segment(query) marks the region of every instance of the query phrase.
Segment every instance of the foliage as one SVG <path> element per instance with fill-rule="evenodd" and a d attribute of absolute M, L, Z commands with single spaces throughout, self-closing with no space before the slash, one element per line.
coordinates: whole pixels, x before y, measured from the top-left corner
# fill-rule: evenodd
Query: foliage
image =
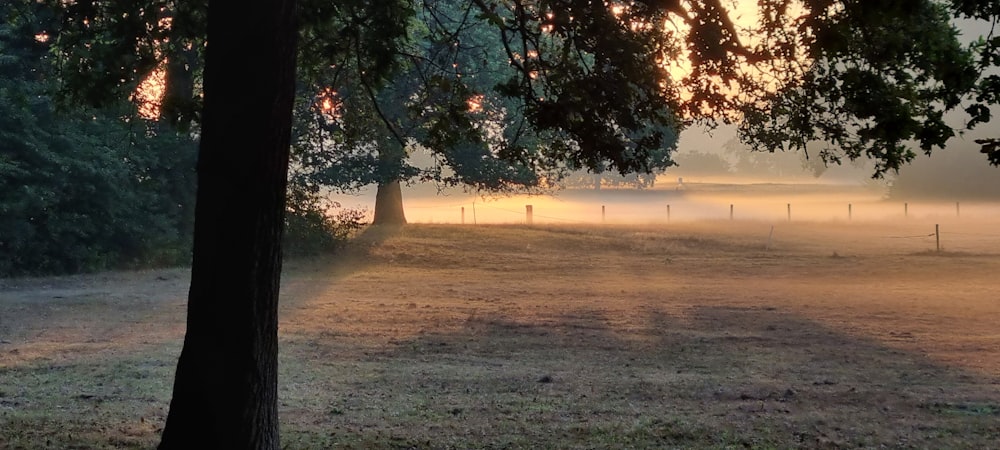
<path fill-rule="evenodd" d="M 648 173 L 668 167 L 680 125 L 661 86 L 665 73 L 655 62 L 667 44 L 650 29 L 636 33 L 601 6 L 587 6 L 585 13 L 596 18 L 556 25 L 532 7 L 534 17 L 462 0 L 332 3 L 319 0 L 302 0 L 299 6 L 300 103 L 297 112 L 296 150 L 303 174 L 332 187 L 345 189 L 397 180 L 420 180 L 492 191 L 539 187 L 573 169 Z M 48 2 L 58 19 L 55 55 L 60 63 L 63 97 L 96 104 L 127 94 L 157 67 L 167 67 L 167 96 L 163 103 L 182 103 L 181 115 L 197 121 L 198 90 L 171 88 L 178 77 L 171 63 L 182 59 L 192 73 L 179 75 L 200 79 L 201 61 L 204 43 L 205 11 L 182 2 L 150 0 L 126 5 L 104 0 L 70 3 Z M 581 33 L 592 33 L 600 26 L 612 32 L 592 44 L 578 38 Z M 497 19 L 530 21 L 515 29 L 497 29 Z M 428 150 L 431 164 L 415 165 L 408 157 Z M 319 107 L 326 100 L 339 106 L 335 120 Z M 114 67 L 109 76 L 95 78 L 93 68 Z M 526 40 L 531 46 L 512 50 L 514 40 Z M 507 62 L 521 59 L 516 67 Z"/>
<path fill-rule="evenodd" d="M 356 209 L 342 208 L 340 203 L 329 200 L 325 197 L 299 189 L 291 189 L 289 194 L 285 220 L 285 231 L 283 251 L 288 255 L 313 255 L 335 251 L 343 247 L 355 234 L 366 226 L 367 211 Z M 336 209 L 336 214 L 330 215 Z"/>
<path fill-rule="evenodd" d="M 140 119 L 131 105 L 111 101 L 107 91 L 134 89 L 136 83 L 119 85 L 120 80 L 100 79 L 101 83 L 114 83 L 114 87 L 91 83 L 92 79 L 58 78 L 53 62 L 64 61 L 68 53 L 60 51 L 68 43 L 52 36 L 42 40 L 58 21 L 80 25 L 79 20 L 110 21 L 99 33 L 120 33 L 122 25 L 104 17 L 113 5 L 93 4 L 96 9 L 79 19 L 74 8 L 61 18 L 32 2 L 11 2 L 0 7 L 0 12 L 12 20 L 0 25 L 0 151 L 0 260 L 0 276 L 82 272 L 111 268 L 187 264 L 190 260 L 194 211 L 196 141 L 191 136 L 177 132 L 165 123 Z M 362 224 L 364 211 L 342 210 L 336 217 L 327 217 L 325 205 L 316 196 L 293 194 L 289 206 L 287 244 L 292 254 L 336 249 Z M 191 105 L 179 99 L 179 117 L 191 117 Z M 68 91 L 54 96 L 56 84 L 70 82 L 61 86 Z M 81 106 L 78 102 L 102 105 L 101 110 Z M 82 51 L 74 40 L 70 52 Z M 122 48 L 111 47 L 99 51 L 113 52 Z M 101 46 L 114 44 L 97 38 Z M 59 70 L 77 70 L 63 65 Z M 80 58 L 72 59 L 78 64 L 85 64 Z"/>
<path fill-rule="evenodd" d="M 53 45 L 50 50 L 59 72 L 57 101 L 70 105 L 81 103 L 96 107 L 114 106 L 123 99 L 132 97 L 139 83 L 158 70 L 165 70 L 165 83 L 160 108 L 166 122 L 186 132 L 192 122 L 200 121 L 201 97 L 194 85 L 200 84 L 207 17 L 206 3 L 168 0 L 131 1 L 127 2 L 96 0 L 81 1 L 39 0 L 34 9 L 45 15 L 44 26 L 37 30 L 51 36 Z M 28 5 L 23 0 L 13 0 Z"/>
<path fill-rule="evenodd" d="M 502 95 L 496 87 L 516 75 L 489 22 L 473 20 L 474 7 L 459 1 L 428 1 L 405 22 L 411 40 L 396 43 L 392 57 L 399 63 L 381 79 L 366 67 L 364 59 L 347 54 L 330 69 L 307 73 L 308 91 L 321 93 L 300 109 L 299 154 L 305 155 L 305 175 L 320 183 L 342 189 L 353 189 L 370 184 L 383 184 L 398 180 L 432 181 L 447 185 L 464 185 L 476 190 L 501 191 L 538 187 L 561 176 L 566 168 L 541 159 L 541 136 L 523 117 L 523 104 Z M 321 102 L 335 106 L 335 112 L 318 107 Z M 418 160 L 423 153 L 432 155 L 423 161 Z M 512 151 L 522 153 L 519 157 L 510 157 Z"/>
<path fill-rule="evenodd" d="M 610 171 L 595 173 L 585 170 L 578 170 L 569 173 L 564 176 L 558 181 L 558 186 L 566 188 L 581 188 L 600 189 L 606 187 L 614 188 L 637 189 L 641 189 L 650 188 L 654 186 L 656 180 L 657 174 L 653 173 L 636 173 L 622 174 Z"/>
<path fill-rule="evenodd" d="M 187 263 L 193 212 L 195 146 L 192 139 L 135 118 L 128 108 L 110 111 L 56 110 L 50 91 L 48 44 L 35 38 L 39 20 L 30 9 L 14 9 L 14 3 L 0 8 L 10 20 L 0 26 L 0 128 L 0 244 L 0 275 L 77 272 L 136 264 L 151 265 Z"/>
<path fill-rule="evenodd" d="M 0 190 L 5 193 L 0 202 L 0 236 L 0 275 L 77 272 L 129 265 L 155 265 L 187 263 L 193 214 L 194 144 L 182 138 L 152 137 L 136 134 L 113 119 L 104 117 L 98 120 L 54 114 L 43 109 L 38 116 L 12 115 L 7 107 L 16 105 L 10 97 L 0 94 L 3 122 L 0 126 L 0 145 L 15 158 L 6 161 L 0 173 Z M 58 121 L 58 127 L 39 127 L 38 120 Z M 35 127 L 33 139 L 24 142 L 22 132 Z"/>
<path fill-rule="evenodd" d="M 563 185 L 651 186 L 656 174 L 669 166 L 681 120 L 741 120 L 741 137 L 758 151 L 821 149 L 808 160 L 810 166 L 867 156 L 877 162 L 876 175 L 895 170 L 915 156 L 912 142 L 928 153 L 955 133 L 941 118 L 964 98 L 970 126 L 990 121 L 989 105 L 996 103 L 1000 77 L 980 72 L 1000 63 L 1000 39 L 986 37 L 963 49 L 949 17 L 994 18 L 996 6 L 984 1 L 902 3 L 891 1 L 802 2 L 797 9 L 780 2 L 763 2 L 760 26 L 751 31 L 737 28 L 717 1 L 703 0 L 681 5 L 634 2 L 615 9 L 585 1 L 551 2 L 433 0 L 382 3 L 303 0 L 300 6 L 300 83 L 292 189 L 315 190 L 317 185 L 347 189 L 399 179 L 430 181 L 487 190 L 536 188 L 566 177 Z M 50 186 L 6 204 L 7 252 L 41 234 L 39 225 L 25 226 L 23 220 L 43 220 L 48 215 L 27 213 L 67 207 L 41 199 L 61 199 L 82 207 L 100 197 L 79 201 L 69 191 L 98 191 L 105 185 L 127 186 L 131 170 L 141 171 L 142 190 L 157 183 L 181 196 L 191 181 L 174 182 L 157 168 L 191 163 L 190 142 L 149 124 L 112 125 L 117 114 L 57 112 L 46 106 L 60 99 L 110 107 L 157 67 L 168 67 L 167 121 L 196 121 L 206 10 L 179 1 L 10 3 L 5 52 L 4 117 L 8 138 L 24 141 L 7 146 L 0 162 L 7 186 Z M 181 231 L 167 231 L 158 245 L 151 236 L 123 246 L 132 250 L 82 252 L 58 269 L 47 252 L 28 252 L 45 271 L 105 266 L 122 254 L 129 260 L 160 259 L 135 249 L 183 241 Z M 126 215 L 149 218 L 140 230 L 174 230 L 166 223 L 190 223 L 190 200 L 177 210 Z M 661 63 L 685 54 L 695 66 L 686 77 L 673 78 Z M 57 227 L 42 233 L 82 242 L 110 241 L 109 235 L 76 236 Z M 749 154 L 736 158 L 739 171 L 776 169 Z M 680 19 L 691 27 L 686 37 L 647 26 Z M 169 140 L 188 147 L 186 156 L 143 153 L 141 148 L 170 147 Z M 100 204 L 152 206 L 152 192 Z M 56 181 L 25 180 L 26 172 L 56 180 L 64 167 L 75 174 L 61 189 Z M 39 80 L 46 60 L 57 64 L 60 76 Z M 41 123 L 60 123 L 60 131 L 32 132 Z M 689 168 L 700 165 L 698 155 L 678 156 Z M 118 213 L 89 215 L 131 223 Z M 32 148 L 37 159 L 13 157 Z M 986 138 L 980 142 L 987 153 L 997 145 Z M 57 84 L 62 95 L 48 97 L 49 87 Z M 41 33 L 52 38 L 47 44 L 31 38 Z M 188 62 L 180 72 L 170 61 Z M 116 235 L 140 236 L 134 228 Z M 93 183 L 84 182 L 83 174 L 93 172 Z M 325 216 L 313 214 L 313 223 L 322 223 Z M 754 37 L 746 45 L 738 35 Z M 321 108 L 328 101 L 337 111 Z"/>
<path fill-rule="evenodd" d="M 875 177 L 896 170 L 916 157 L 911 142 L 927 153 L 943 146 L 956 132 L 944 122 L 944 113 L 956 109 L 976 85 L 981 69 L 973 52 L 959 43 L 949 7 L 959 7 L 977 2 L 955 2 L 951 4 L 927 0 L 907 2 L 879 1 L 805 2 L 806 14 L 798 17 L 777 5 L 770 5 L 768 10 L 775 25 L 765 28 L 767 47 L 756 50 L 770 59 L 778 52 L 799 49 L 796 57 L 808 65 L 799 76 L 791 77 L 789 71 L 779 72 L 780 88 L 742 107 L 741 135 L 757 150 L 792 149 L 805 151 L 809 145 L 820 146 L 819 155 L 824 161 L 838 163 L 843 159 L 869 158 L 876 162 Z"/>
<path fill-rule="evenodd" d="M 310 162 L 318 179 L 347 189 L 392 178 L 430 180 L 487 189 L 538 184 L 574 169 L 650 172 L 670 166 L 671 135 L 689 122 L 738 122 L 742 139 L 758 151 L 799 150 L 828 163 L 867 157 L 876 162 L 875 176 L 897 170 L 917 154 L 942 147 L 957 131 L 943 120 L 944 113 L 964 108 L 970 128 L 991 120 L 989 106 L 1000 100 L 1000 77 L 988 71 L 1000 63 L 1000 38 L 989 36 L 969 47 L 959 44 L 951 18 L 992 21 L 1000 8 L 991 0 L 762 1 L 755 26 L 735 26 L 730 9 L 720 1 L 603 3 L 585 0 L 555 1 L 436 0 L 378 2 L 303 0 L 299 3 L 301 88 L 317 103 L 329 87 L 352 115 L 322 132 L 301 131 L 299 145 L 321 150 Z M 205 12 L 180 2 L 150 0 L 125 4 L 101 0 L 66 4 L 50 0 L 60 19 L 57 38 L 65 91 L 98 103 L 109 91 L 126 89 L 186 46 L 202 49 Z M 429 168 L 406 163 L 418 144 L 435 155 Z M 682 56 L 692 64 L 680 77 L 666 72 Z M 984 152 L 1000 154 L 994 138 L 980 140 Z M 487 108 L 471 110 L 468 100 L 482 94 Z M 93 77 L 102 66 L 115 70 L 112 77 Z"/>
<path fill-rule="evenodd" d="M 376 104 L 375 112 L 387 125 L 381 139 L 369 137 L 365 144 L 345 145 L 359 159 L 335 159 L 336 168 L 372 165 L 359 171 L 348 170 L 346 181 L 359 180 L 358 173 L 378 174 L 378 181 L 397 173 L 404 179 L 422 174 L 417 168 L 396 162 L 384 171 L 385 159 L 369 154 L 395 136 L 400 148 L 408 145 L 401 130 L 420 130 L 422 125 L 400 123 L 400 117 L 430 120 L 428 135 L 412 137 L 457 172 L 447 180 L 497 189 L 481 179 L 504 179 L 482 164 L 492 153 L 541 175 L 532 181 L 559 179 L 567 170 L 584 167 L 597 174 L 608 168 L 646 174 L 672 165 L 668 155 L 673 146 L 670 130 L 680 129 L 676 114 L 683 113 L 693 120 L 740 120 L 742 137 L 757 151 L 802 150 L 822 144 L 817 158 L 805 159 L 817 174 L 823 170 L 816 162 L 833 163 L 866 156 L 876 161 L 875 176 L 897 169 L 916 155 L 908 144 L 914 140 L 924 152 L 942 146 L 955 132 L 942 120 L 976 85 L 979 74 L 973 52 L 959 44 L 947 4 L 925 0 L 912 5 L 891 1 L 806 2 L 793 9 L 785 2 L 762 2 L 761 23 L 753 30 L 736 29 L 719 1 L 691 2 L 688 6 L 635 3 L 615 5 L 587 2 L 426 2 L 417 27 L 430 45 L 398 46 L 403 69 L 396 72 L 394 89 L 403 83 L 414 89 L 443 88 L 438 96 L 405 89 L 386 103 L 403 105 L 413 98 L 433 98 L 434 102 L 411 104 L 420 115 L 388 114 Z M 499 113 L 499 130 L 517 129 L 523 141 L 507 137 L 489 142 L 483 124 L 476 130 L 467 98 L 484 93 L 483 103 Z M 686 51 L 693 65 L 690 76 L 675 81 L 663 71 L 662 61 Z M 679 17 L 691 28 L 686 40 L 648 24 L 671 23 Z M 494 150 L 484 153 L 460 152 L 470 141 Z M 988 110 L 971 108 L 979 121 L 988 120 Z M 755 37 L 753 46 L 740 43 L 739 34 Z M 470 173 L 489 177 L 462 177 L 464 167 L 475 167 Z M 370 90 L 359 65 L 355 76 Z M 365 110 L 345 101 L 345 112 Z M 482 62 L 468 61 L 467 54 L 482 55 Z M 690 98 L 682 102 L 677 92 L 687 89 Z M 599 177 L 574 176 L 569 183 Z M 395 149 L 396 160 L 401 161 L 406 151 Z M 494 86 L 474 84 L 486 77 Z M 981 42 L 982 53 L 986 52 L 992 42 Z M 442 180 L 438 171 L 424 177 Z M 477 23 L 467 20 L 471 14 L 483 20 Z M 336 69 L 350 72 L 349 63 Z M 978 87 L 990 86 L 988 76 Z M 490 66 L 505 59 L 509 65 Z M 346 180 L 329 177 L 336 184 Z"/>

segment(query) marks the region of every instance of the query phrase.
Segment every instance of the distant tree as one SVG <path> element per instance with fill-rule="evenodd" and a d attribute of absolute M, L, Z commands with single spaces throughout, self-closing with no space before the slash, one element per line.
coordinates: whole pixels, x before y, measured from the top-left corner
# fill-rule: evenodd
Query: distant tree
<path fill-rule="evenodd" d="M 774 177 L 797 176 L 808 174 L 819 178 L 828 168 L 827 162 L 818 156 L 810 157 L 807 152 L 784 151 L 777 149 L 770 149 L 766 151 L 756 150 L 740 142 L 738 138 L 734 137 L 723 144 L 723 153 L 730 164 L 731 170 L 734 174 L 741 176 Z"/>
<path fill-rule="evenodd" d="M 923 149 L 941 145 L 954 132 L 940 119 L 944 111 L 955 109 L 980 80 L 978 61 L 992 68 L 995 60 L 980 59 L 958 44 L 948 14 L 997 19 L 997 2 L 963 0 L 952 3 L 929 1 L 764 1 L 755 37 L 744 43 L 720 0 L 677 2 L 508 1 L 472 0 L 467 9 L 470 15 L 490 25 L 515 73 L 497 88 L 497 94 L 513 102 L 543 140 L 543 146 L 508 145 L 498 153 L 504 161 L 571 167 L 605 167 L 623 172 L 650 171 L 678 115 L 693 120 L 741 120 L 743 137 L 762 148 L 801 148 L 816 140 L 840 147 L 823 149 L 825 157 L 871 157 L 880 171 L 896 169 L 911 156 L 905 143 L 914 138 Z M 290 0 L 261 1 L 238 5 L 209 2 L 194 259 L 188 328 L 161 448 L 222 447 L 277 448 L 276 391 L 277 323 L 276 319 L 281 229 L 295 82 L 295 2 Z M 374 73 L 395 65 L 396 43 L 406 40 L 407 2 L 315 3 L 332 17 L 370 24 L 358 29 L 333 28 L 324 36 L 367 61 Z M 145 41 L 134 36 L 165 27 L 141 11 L 107 20 L 141 24 L 118 32 L 116 41 L 128 47 Z M 683 53 L 691 61 L 690 75 L 674 81 L 663 66 Z M 445 120 L 461 120 L 468 108 L 446 101 L 433 111 Z M 431 126 L 430 140 L 465 142 L 473 138 Z M 464 81 L 457 76 L 441 79 L 461 92 Z M 114 79 L 132 80 L 136 74 L 114 68 Z M 86 5 L 108 5 L 89 0 Z"/>
<path fill-rule="evenodd" d="M 947 150 L 936 152 L 927 158 L 919 158 L 904 170 L 889 177 L 889 196 L 894 199 L 909 200 L 926 199 L 944 201 L 995 200 L 1000 199 L 1000 180 L 996 168 L 983 164 L 982 157 L 975 145 L 969 143 L 953 143 Z"/>
<path fill-rule="evenodd" d="M 691 151 L 676 155 L 676 159 L 678 166 L 677 172 L 688 176 L 695 175 L 724 175 L 730 173 L 731 170 L 730 163 L 725 159 L 717 154 L 697 151 Z"/>
<path fill-rule="evenodd" d="M 297 153 L 303 156 L 302 182 L 350 190 L 377 183 L 374 223 L 404 223 L 400 182 L 420 181 L 484 191 L 533 190 L 561 182 L 569 171 L 582 168 L 595 174 L 570 176 L 563 185 L 591 177 L 606 185 L 650 186 L 656 177 L 650 172 L 661 171 L 672 163 L 668 156 L 676 145 L 677 125 L 664 102 L 656 112 L 656 125 L 662 129 L 647 136 L 659 142 L 658 147 L 649 146 L 645 160 L 649 165 L 642 175 L 622 174 L 599 162 L 566 161 L 548 154 L 554 148 L 573 144 L 571 137 L 540 128 L 537 121 L 527 120 L 525 99 L 505 94 L 498 88 L 518 77 L 518 71 L 507 61 L 514 57 L 530 63 L 538 58 L 547 45 L 509 53 L 504 39 L 497 39 L 495 23 L 483 20 L 474 5 L 464 0 L 431 0 L 401 21 L 412 39 L 400 46 L 391 57 L 398 62 L 386 76 L 368 68 L 370 58 L 360 58 L 348 48 L 338 53 L 334 64 L 323 58 L 309 56 L 305 61 L 322 61 L 322 66 L 314 70 L 304 69 L 314 101 L 302 104 L 298 111 L 300 133 L 296 135 Z M 319 36 L 303 49 L 303 55 L 315 55 L 328 44 Z M 583 74 L 589 62 L 566 60 L 559 63 Z M 359 23 L 357 11 L 348 14 L 342 29 L 351 30 Z M 414 164 L 413 156 L 432 155 L 429 165 Z M 308 28 L 305 34 L 314 35 L 313 30 L 330 28 L 325 24 Z M 377 77 L 384 76 L 387 83 L 380 84 Z"/>
<path fill-rule="evenodd" d="M 572 189 L 590 189 L 599 190 L 603 188 L 643 189 L 653 187 L 658 174 L 662 174 L 664 170 L 658 170 L 652 173 L 634 173 L 622 174 L 610 171 L 604 171 L 596 173 L 588 170 L 578 170 L 566 174 L 556 182 L 557 186 Z"/>

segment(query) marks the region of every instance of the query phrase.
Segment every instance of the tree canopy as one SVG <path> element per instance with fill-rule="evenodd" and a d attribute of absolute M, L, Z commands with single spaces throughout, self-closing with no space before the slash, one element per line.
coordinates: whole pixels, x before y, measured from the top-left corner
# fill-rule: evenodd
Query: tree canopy
<path fill-rule="evenodd" d="M 986 70 L 1000 61 L 998 37 L 985 38 L 963 47 L 951 19 L 993 21 L 997 6 L 991 1 L 803 1 L 779 0 L 729 5 L 719 0 L 633 2 L 441 0 L 336 3 L 308 0 L 299 2 L 300 92 L 318 102 L 336 100 L 343 120 L 308 124 L 309 101 L 303 102 L 298 143 L 318 147 L 318 139 L 333 139 L 320 154 L 308 158 L 322 182 L 349 187 L 387 179 L 415 177 L 490 189 L 547 181 L 568 168 L 644 173 L 668 167 L 672 136 L 691 123 L 736 122 L 742 139 L 758 151 L 802 150 L 829 162 L 865 157 L 876 161 L 876 175 L 897 170 L 919 152 L 940 148 L 962 128 L 988 122 L 1000 81 Z M 106 1 L 70 2 L 62 11 L 58 41 L 65 71 L 65 94 L 102 104 L 115 89 L 122 95 L 158 67 L 199 56 L 204 45 L 205 12 L 183 2 L 151 1 L 122 3 Z M 429 151 L 435 164 L 423 172 L 397 157 L 379 162 L 378 152 L 400 154 L 411 143 Z M 179 104 L 184 117 L 197 117 L 198 89 L 168 89 L 164 104 Z M 945 122 L 945 112 L 963 110 L 968 120 L 959 126 Z M 199 78 L 179 68 L 167 80 Z M 984 151 L 996 150 L 995 140 L 983 140 Z M 200 71 L 200 64 L 186 64 L 186 71 Z"/>
<path fill-rule="evenodd" d="M 730 5 L 719 0 L 634 2 L 441 0 L 331 3 L 317 0 L 299 2 L 300 102 L 295 142 L 305 151 L 297 152 L 310 181 L 349 189 L 372 183 L 413 178 L 494 190 L 547 183 L 574 169 L 649 173 L 668 168 L 677 133 L 689 124 L 737 123 L 743 140 L 757 151 L 800 150 L 832 163 L 864 157 L 876 161 L 876 176 L 898 169 L 918 153 L 940 148 L 962 128 L 988 122 L 1000 81 L 985 71 L 1000 61 L 997 38 L 985 38 L 963 47 L 951 19 L 993 20 L 996 6 L 988 1 L 766 1 L 751 9 L 743 1 Z M 67 95 L 100 104 L 117 90 L 122 96 L 154 70 L 167 68 L 166 110 L 171 118 L 196 118 L 206 12 L 183 2 L 151 1 L 143 2 L 69 2 L 62 10 L 58 39 Z M 948 124 L 944 114 L 956 109 L 967 114 L 966 124 Z M 427 151 L 430 164 L 418 167 L 407 161 L 414 152 Z M 336 121 L 321 107 L 324 101 L 337 107 Z M 996 148 L 995 140 L 983 140 L 984 152 Z"/>
<path fill-rule="evenodd" d="M 967 14 L 959 7 L 968 7 L 968 2 L 950 4 L 929 1 L 904 2 L 859 2 L 817 4 L 822 8 L 812 14 L 787 22 L 793 28 L 809 30 L 794 36 L 809 50 L 801 56 L 810 64 L 796 78 L 784 79 L 777 90 L 761 97 L 762 103 L 742 106 L 741 136 L 757 148 L 786 148 L 802 150 L 815 145 L 824 161 L 866 157 L 876 161 L 876 175 L 897 170 L 915 157 L 914 146 L 925 152 L 944 147 L 956 131 L 945 122 L 944 114 L 957 108 L 977 86 L 981 68 L 974 49 L 962 47 L 950 18 Z M 988 109 L 982 104 L 970 106 L 966 110 L 976 113 L 969 124 L 988 119 Z M 770 33 L 767 38 L 789 39 L 785 33 Z"/>
<path fill-rule="evenodd" d="M 33 2 L 0 4 L 0 14 L 7 18 L 0 25 L 0 193 L 0 275 L 79 272 L 138 264 L 174 264 L 187 262 L 193 216 L 195 140 L 172 132 L 140 118 L 126 101 L 109 102 L 105 110 L 89 108 L 56 109 L 51 91 L 57 83 L 51 67 L 50 42 L 44 33 L 54 25 L 50 13 Z"/>

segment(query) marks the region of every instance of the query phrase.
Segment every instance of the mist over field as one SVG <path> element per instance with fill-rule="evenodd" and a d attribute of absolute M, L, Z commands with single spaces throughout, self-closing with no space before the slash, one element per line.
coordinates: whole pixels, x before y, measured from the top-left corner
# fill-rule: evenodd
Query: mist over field
<path fill-rule="evenodd" d="M 1000 238 L 995 219 L 978 219 L 976 210 L 941 222 L 941 252 L 935 250 L 934 224 L 924 219 L 806 221 L 690 220 L 644 225 L 555 224 L 471 226 L 428 224 L 369 229 L 339 256 L 286 262 L 279 320 L 283 444 L 289 448 L 759 448 L 990 448 L 1000 437 L 996 418 L 1000 411 L 1000 336 L 996 332 Z M 188 271 L 172 269 L 0 281 L 0 439 L 15 448 L 152 448 L 166 415 L 174 360 L 184 335 Z"/>
<path fill-rule="evenodd" d="M 971 138 L 957 140 L 953 145 L 930 156 L 920 155 L 898 173 L 891 173 L 882 179 L 872 179 L 871 164 L 853 163 L 827 166 L 818 161 L 793 152 L 753 153 L 737 142 L 732 131 L 721 129 L 711 134 L 686 132 L 674 157 L 679 164 L 658 175 L 653 186 L 641 189 L 622 187 L 556 189 L 545 195 L 477 194 L 456 189 L 439 189 L 429 183 L 403 187 L 403 203 L 407 218 L 412 223 L 463 223 L 470 224 L 505 224 L 526 222 L 526 205 L 533 207 L 533 223 L 571 224 L 618 223 L 646 224 L 696 220 L 730 220 L 730 204 L 734 220 L 788 221 L 790 208 L 792 220 L 827 221 L 908 219 L 944 220 L 958 216 L 983 219 L 1000 218 L 1000 169 L 988 165 Z M 375 200 L 374 189 L 366 189 L 356 194 L 330 196 L 348 208 L 371 210 Z"/>
<path fill-rule="evenodd" d="M 403 187 L 406 227 L 370 227 L 355 234 L 344 249 L 314 258 L 288 258 L 283 277 L 279 322 L 282 438 L 287 448 L 666 448 L 865 448 L 891 444 L 921 448 L 987 448 L 999 440 L 1000 337 L 996 333 L 1000 291 L 994 279 L 1000 265 L 1000 202 L 979 193 L 993 169 L 965 172 L 977 155 L 953 158 L 953 170 L 934 170 L 915 186 L 934 186 L 934 195 L 913 195 L 904 175 L 885 182 L 870 182 L 866 167 L 831 168 L 817 178 L 794 153 L 750 160 L 719 150 L 715 173 L 682 165 L 665 173 L 650 188 L 572 188 L 545 195 L 484 196 L 421 185 Z M 156 444 L 166 417 L 175 359 L 184 336 L 188 269 L 163 270 L 0 280 L 0 436 L 15 448 L 149 448 Z M 332 195 L 344 208 L 372 210 L 374 191 L 352 196 Z M 526 205 L 531 205 L 533 226 L 526 226 Z M 972 187 L 952 191 L 957 179 Z"/>

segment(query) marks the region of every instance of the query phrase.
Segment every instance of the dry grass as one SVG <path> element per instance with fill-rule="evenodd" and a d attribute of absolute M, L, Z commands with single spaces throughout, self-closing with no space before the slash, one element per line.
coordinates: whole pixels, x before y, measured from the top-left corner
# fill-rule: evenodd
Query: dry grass
<path fill-rule="evenodd" d="M 936 253 L 926 223 L 780 223 L 767 250 L 770 223 L 720 221 L 661 226 L 551 227 L 423 225 L 365 234 L 349 255 L 328 261 L 295 262 L 286 272 L 282 302 L 281 399 L 283 444 L 288 448 L 780 448 L 855 447 L 990 448 L 1000 441 L 1000 288 L 995 281 L 1000 265 L 1000 250 L 990 224 L 952 223 L 946 253 Z M 174 364 L 183 333 L 186 276 L 183 270 L 37 280 L 7 280 L 0 291 L 0 448 L 146 448 L 154 445 L 166 412 Z"/>

